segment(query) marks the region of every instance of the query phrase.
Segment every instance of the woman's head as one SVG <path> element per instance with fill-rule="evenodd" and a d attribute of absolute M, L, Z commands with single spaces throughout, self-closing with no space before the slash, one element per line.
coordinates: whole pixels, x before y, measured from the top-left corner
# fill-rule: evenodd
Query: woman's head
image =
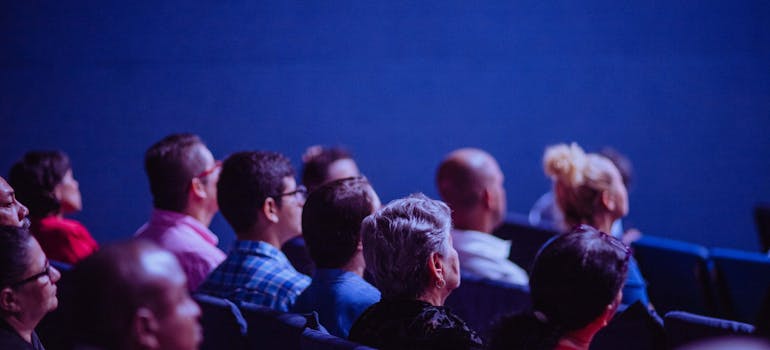
<path fill-rule="evenodd" d="M 625 216 L 628 211 L 628 198 L 627 191 L 620 173 L 615 165 L 608 159 L 600 155 L 591 153 L 586 154 L 581 147 L 574 143 L 570 145 L 564 144 L 555 145 L 547 148 L 544 156 L 543 163 L 545 173 L 554 181 L 554 190 L 557 204 L 564 214 L 566 224 L 571 227 L 583 223 L 595 225 L 595 220 L 601 215 L 608 215 L 613 220 Z"/>
<path fill-rule="evenodd" d="M 338 179 L 353 177 L 361 175 L 358 168 L 350 153 L 343 148 L 335 147 L 325 147 L 318 145 L 308 148 L 303 156 L 302 182 L 310 193 L 325 183 Z"/>
<path fill-rule="evenodd" d="M 617 239 L 588 225 L 581 225 L 570 232 L 557 236 L 542 247 L 535 260 L 530 278 L 530 287 L 534 310 L 550 323 L 565 331 L 577 330 L 584 327 L 605 313 L 609 307 L 616 307 L 619 300 L 619 294 L 626 278 L 630 253 L 627 247 Z"/>
<path fill-rule="evenodd" d="M 391 202 L 363 220 L 361 231 L 362 240 L 367 267 L 373 275 L 375 283 L 382 293 L 384 299 L 417 299 L 429 291 L 437 289 L 446 294 L 458 286 L 460 281 L 457 253 L 452 246 L 450 233 L 451 227 L 450 211 L 447 205 L 440 201 L 431 199 L 422 194 L 416 194 Z"/>
<path fill-rule="evenodd" d="M 68 156 L 60 151 L 33 151 L 25 154 L 23 158 L 14 164 L 9 175 L 9 182 L 16 192 L 16 196 L 29 208 L 30 216 L 38 218 L 61 213 L 78 212 L 82 207 L 81 196 L 78 182 L 74 179 L 70 162 Z"/>
<path fill-rule="evenodd" d="M 51 266 L 37 241 L 32 237 L 26 228 L 6 226 L 0 226 L 0 289 L 0 311 L 4 318 L 12 316 L 33 327 L 49 312 L 55 309 L 58 305 L 55 283 L 60 279 L 60 272 Z"/>

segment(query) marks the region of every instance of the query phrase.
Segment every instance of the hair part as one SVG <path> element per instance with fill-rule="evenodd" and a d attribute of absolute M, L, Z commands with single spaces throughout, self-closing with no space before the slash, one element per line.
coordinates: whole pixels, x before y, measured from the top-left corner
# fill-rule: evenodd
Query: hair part
<path fill-rule="evenodd" d="M 236 233 L 243 233 L 254 227 L 258 221 L 258 212 L 268 197 L 272 197 L 278 205 L 282 204 L 280 194 L 285 190 L 284 179 L 288 177 L 294 177 L 294 171 L 288 158 L 278 152 L 260 151 L 246 151 L 232 154 L 224 161 L 217 186 L 217 199 L 220 211 Z"/>
<path fill-rule="evenodd" d="M 27 206 L 31 217 L 40 218 L 56 214 L 61 210 L 61 205 L 55 194 L 55 189 L 62 181 L 67 172 L 71 170 L 71 163 L 66 153 L 58 150 L 50 151 L 34 151 L 28 152 L 18 161 L 12 167 L 9 174 L 8 182 L 14 189 L 17 198 Z"/>
<path fill-rule="evenodd" d="M 317 267 L 324 268 L 339 268 L 347 264 L 354 255 L 361 240 L 361 224 L 364 218 L 373 213 L 374 207 L 373 189 L 367 179 L 363 177 L 356 177 L 332 181 L 321 186 L 310 194 L 304 206 L 302 216 L 302 232 L 310 254 Z"/>
<path fill-rule="evenodd" d="M 384 299 L 416 299 L 424 293 L 430 282 L 430 274 L 428 264 L 433 253 L 445 255 L 451 250 L 450 240 L 451 221 L 449 207 L 443 202 L 431 199 L 423 194 L 419 193 L 391 202 L 373 214 L 365 218 L 362 224 L 361 233 L 365 259 L 368 269 L 372 274 L 376 285 L 381 292 Z"/>
<path fill-rule="evenodd" d="M 153 145 L 145 153 L 145 169 L 153 199 L 154 208 L 178 212 L 184 211 L 188 203 L 188 194 L 192 179 L 198 174 L 205 170 L 207 164 L 198 149 L 207 147 L 197 135 L 186 133 L 169 135 Z"/>

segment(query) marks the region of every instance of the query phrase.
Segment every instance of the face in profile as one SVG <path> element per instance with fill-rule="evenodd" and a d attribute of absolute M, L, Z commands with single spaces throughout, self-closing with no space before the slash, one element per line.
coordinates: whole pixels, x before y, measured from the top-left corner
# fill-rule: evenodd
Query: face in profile
<path fill-rule="evenodd" d="M 446 289 L 450 291 L 460 286 L 460 265 L 459 261 L 458 254 L 453 245 L 452 237 L 453 236 L 449 235 L 449 248 L 446 255 L 442 257 L 446 271 L 445 272 Z"/>
<path fill-rule="evenodd" d="M 609 192 L 615 203 L 614 213 L 618 218 L 623 217 L 628 214 L 629 208 L 627 190 L 622 180 L 621 174 L 615 166 L 608 162 L 607 168 L 610 175 L 611 180 Z"/>
<path fill-rule="evenodd" d="M 27 268 L 22 278 L 16 285 L 12 287 L 16 295 L 18 304 L 23 313 L 30 319 L 37 320 L 41 320 L 47 313 L 56 309 L 58 305 L 56 282 L 61 278 L 60 272 L 50 265 L 37 240 L 31 237 L 28 243 L 28 255 L 29 259 Z"/>
<path fill-rule="evenodd" d="M 73 175 L 72 169 L 69 169 L 63 177 L 60 183 L 56 185 L 54 192 L 60 204 L 62 213 L 64 214 L 76 212 L 82 210 L 82 204 L 81 193 L 79 190 L 79 183 L 75 179 Z"/>
<path fill-rule="evenodd" d="M 8 183 L 0 176 L 0 225 L 20 227 L 29 227 L 29 221 L 27 218 L 29 211 L 26 206 L 25 206 L 16 199 L 14 191 Z"/>
<path fill-rule="evenodd" d="M 280 232 L 284 233 L 286 238 L 288 239 L 302 234 L 301 224 L 302 210 L 305 200 L 305 195 L 302 193 L 289 194 L 297 191 L 298 185 L 297 187 L 296 180 L 292 177 L 286 177 L 283 179 L 284 189 L 283 193 L 289 195 L 282 195 L 279 211 L 279 224 L 282 228 Z"/>
<path fill-rule="evenodd" d="M 200 180 L 204 183 L 204 189 L 206 193 L 206 201 L 209 212 L 214 213 L 218 212 L 217 195 L 217 184 L 221 170 L 221 163 L 217 162 L 208 148 L 200 143 L 197 149 L 198 155 L 205 163 L 205 169 L 201 174 Z"/>

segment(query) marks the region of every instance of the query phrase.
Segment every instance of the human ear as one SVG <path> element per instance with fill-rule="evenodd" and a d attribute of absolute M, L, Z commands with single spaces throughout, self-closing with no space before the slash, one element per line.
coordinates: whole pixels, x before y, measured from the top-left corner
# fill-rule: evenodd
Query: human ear
<path fill-rule="evenodd" d="M 0 290 L 0 309 L 11 312 L 17 312 L 21 310 L 16 300 L 14 293 L 10 287 L 7 287 Z"/>
<path fill-rule="evenodd" d="M 262 211 L 265 216 L 267 220 L 273 223 L 278 223 L 279 219 L 277 212 L 278 212 L 278 208 L 277 204 L 273 198 L 269 197 L 265 199 L 262 207 Z"/>
<path fill-rule="evenodd" d="M 603 190 L 601 194 L 601 199 L 602 203 L 606 209 L 607 208 L 610 211 L 614 211 L 616 207 L 616 202 L 613 194 L 608 190 Z"/>
<path fill-rule="evenodd" d="M 202 181 L 198 178 L 193 178 L 191 181 L 191 190 L 194 195 L 200 198 L 205 198 L 207 197 L 207 193 L 205 189 L 205 186 Z"/>
<path fill-rule="evenodd" d="M 141 307 L 135 313 L 132 324 L 132 330 L 136 337 L 136 342 L 144 348 L 155 349 L 159 347 L 159 344 L 157 334 L 159 326 L 154 314 L 152 311 L 145 307 Z"/>

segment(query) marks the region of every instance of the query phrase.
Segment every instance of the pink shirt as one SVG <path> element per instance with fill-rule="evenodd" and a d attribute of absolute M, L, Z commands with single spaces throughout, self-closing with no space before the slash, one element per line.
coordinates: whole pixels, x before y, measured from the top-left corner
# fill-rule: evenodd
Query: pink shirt
<path fill-rule="evenodd" d="M 218 238 L 205 226 L 193 217 L 180 213 L 158 209 L 154 209 L 149 221 L 135 232 L 135 238 L 150 240 L 173 253 L 177 258 L 186 275 L 189 290 L 194 291 L 205 279 L 209 273 L 225 259 L 224 252 L 217 248 Z"/>

